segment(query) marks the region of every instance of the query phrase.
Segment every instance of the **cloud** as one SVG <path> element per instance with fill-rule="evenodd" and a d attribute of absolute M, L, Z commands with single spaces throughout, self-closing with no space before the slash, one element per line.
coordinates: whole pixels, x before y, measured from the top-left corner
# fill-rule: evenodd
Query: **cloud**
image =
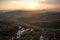
<path fill-rule="evenodd" d="M 41 2 L 45 1 L 44 2 L 52 4 L 60 4 L 60 0 L 29 0 L 32 1 Z M 0 2 L 12 1 L 30 1 L 28 0 L 0 0 Z"/>
<path fill-rule="evenodd" d="M 47 1 L 47 3 L 54 4 L 60 4 L 60 0 L 51 0 Z"/>
<path fill-rule="evenodd" d="M 53 7 L 53 8 L 56 7 L 56 8 L 60 8 L 60 0 L 0 0 L 0 8 L 2 8 L 2 9 L 5 8 L 5 9 L 10 8 L 13 9 L 14 8 L 18 9 L 18 8 L 24 8 L 25 7 L 28 8 L 26 7 L 26 3 L 30 1 L 32 1 L 37 3 L 39 3 L 40 7 L 50 8 L 51 7 L 51 8 Z M 25 6 L 24 6 L 25 5 Z M 7 8 L 6 8 L 7 7 Z"/>

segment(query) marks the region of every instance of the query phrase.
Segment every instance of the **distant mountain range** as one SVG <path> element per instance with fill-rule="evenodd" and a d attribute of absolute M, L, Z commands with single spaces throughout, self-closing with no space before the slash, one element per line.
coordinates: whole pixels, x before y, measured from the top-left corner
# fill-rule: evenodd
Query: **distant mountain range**
<path fill-rule="evenodd" d="M 60 12 L 50 11 L 43 10 L 41 11 L 27 11 L 17 10 L 15 11 L 0 11 L 0 21 L 5 21 L 3 20 L 10 22 L 8 21 L 13 21 L 11 20 L 21 23 L 21 22 L 24 23 L 31 24 L 32 25 L 45 28 L 60 28 Z M 0 22 L 0 24 L 1 24 L 1 23 Z"/>

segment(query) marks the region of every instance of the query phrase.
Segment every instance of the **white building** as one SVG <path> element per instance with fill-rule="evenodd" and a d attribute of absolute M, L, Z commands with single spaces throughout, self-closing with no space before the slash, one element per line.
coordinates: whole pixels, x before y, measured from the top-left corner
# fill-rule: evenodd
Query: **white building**
<path fill-rule="evenodd" d="M 41 35 L 40 38 L 40 40 L 44 40 L 44 36 Z"/>

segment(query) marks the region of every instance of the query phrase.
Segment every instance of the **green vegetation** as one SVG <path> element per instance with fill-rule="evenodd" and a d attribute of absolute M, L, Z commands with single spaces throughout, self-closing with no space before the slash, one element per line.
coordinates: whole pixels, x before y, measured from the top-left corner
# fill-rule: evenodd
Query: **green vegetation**
<path fill-rule="evenodd" d="M 25 33 L 21 36 L 20 40 L 39 40 L 40 35 L 42 34 L 44 36 L 45 40 L 49 39 L 49 40 L 53 39 L 51 40 L 60 40 L 60 13 L 58 12 L 49 12 L 39 13 L 35 13 L 35 15 L 33 11 L 32 13 L 34 14 L 28 14 L 32 12 L 18 11 L 13 11 L 11 12 L 1 12 L 0 15 L 0 40 L 1 38 L 2 37 L 9 36 L 9 38 L 13 38 L 11 37 L 15 36 L 16 32 L 17 34 L 18 28 L 19 25 L 26 29 L 31 29 L 28 31 L 24 32 Z M 34 31 L 30 31 L 32 28 L 33 30 Z"/>
<path fill-rule="evenodd" d="M 52 40 L 50 39 L 55 40 L 60 40 L 59 37 L 60 39 L 59 34 L 60 36 L 59 32 L 60 34 L 60 29 L 54 29 L 44 28 L 40 28 L 36 26 L 29 26 L 25 28 L 32 28 L 33 30 L 34 31 L 30 31 L 30 30 L 26 32 L 25 31 L 23 36 L 22 34 L 21 40 L 39 40 L 40 35 L 42 34 L 44 36 L 45 40 L 49 39 Z M 54 39 L 55 38 L 57 39 Z"/>

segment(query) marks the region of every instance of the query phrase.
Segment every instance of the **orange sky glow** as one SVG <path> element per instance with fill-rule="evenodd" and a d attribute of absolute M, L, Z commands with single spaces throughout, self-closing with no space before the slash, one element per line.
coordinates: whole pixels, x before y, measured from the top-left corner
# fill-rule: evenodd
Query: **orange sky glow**
<path fill-rule="evenodd" d="M 2 3 L 0 6 L 0 10 L 9 10 L 7 9 L 12 10 L 19 10 L 17 9 L 22 10 L 38 10 L 47 9 L 58 8 L 59 6 L 48 4 L 45 3 L 45 0 L 41 0 L 41 2 L 31 1 L 32 0 L 28 0 L 24 1 L 23 2 L 21 1 L 12 1 L 8 3 L 8 2 L 4 4 Z"/>

